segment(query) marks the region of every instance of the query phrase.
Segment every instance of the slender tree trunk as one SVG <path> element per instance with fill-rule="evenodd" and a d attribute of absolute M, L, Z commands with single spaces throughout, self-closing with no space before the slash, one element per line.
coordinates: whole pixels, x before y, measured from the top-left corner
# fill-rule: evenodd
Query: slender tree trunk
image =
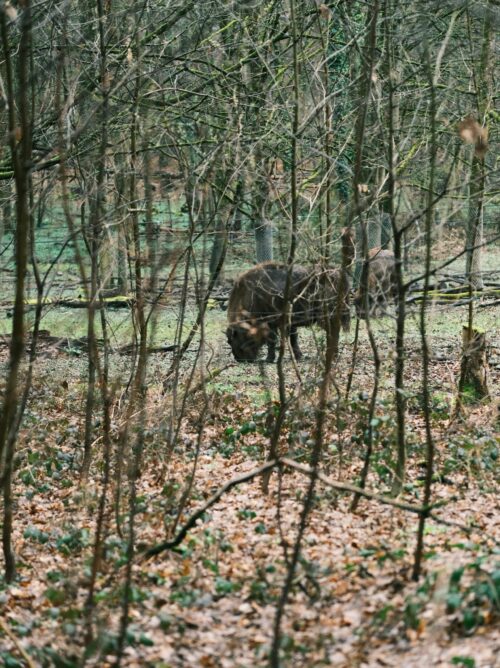
<path fill-rule="evenodd" d="M 384 7 L 385 27 L 385 42 L 387 69 L 388 103 L 387 116 L 388 133 L 387 152 L 388 170 L 386 196 L 383 201 L 384 217 L 388 218 L 392 234 L 395 260 L 395 268 L 397 295 L 396 302 L 396 350 L 394 384 L 394 398 L 396 410 L 396 462 L 391 493 L 396 496 L 402 491 L 406 472 L 406 407 L 407 403 L 404 379 L 406 357 L 405 340 L 406 305 L 406 291 L 403 274 L 404 258 L 404 236 L 399 227 L 395 211 L 396 183 L 395 172 L 397 165 L 396 149 L 399 130 L 399 102 L 395 93 L 400 76 L 397 70 L 394 55 L 396 40 L 394 34 L 396 26 L 392 18 L 398 5 L 397 1 L 386 0 Z"/>
<path fill-rule="evenodd" d="M 219 206 L 216 212 L 214 200 L 216 196 L 215 192 L 211 192 L 207 197 L 205 203 L 208 215 L 207 216 L 208 222 L 213 219 L 214 223 L 214 235 L 209 264 L 209 272 L 211 280 L 217 275 L 216 281 L 219 282 L 223 279 L 223 273 L 217 271 L 221 259 L 226 245 L 227 229 L 229 221 L 225 221 Z"/>
<path fill-rule="evenodd" d="M 350 208 L 349 217 L 351 227 L 356 220 L 356 235 L 360 261 L 355 268 L 354 281 L 355 287 L 361 278 L 363 264 L 368 257 L 369 243 L 377 233 L 377 226 L 373 227 L 367 221 L 362 220 L 363 212 L 362 196 L 361 191 L 364 185 L 362 177 L 363 173 L 364 144 L 365 140 L 367 115 L 373 77 L 373 70 L 375 62 L 375 53 L 377 22 L 379 7 L 379 1 L 375 0 L 367 10 L 366 26 L 367 34 L 363 50 L 364 57 L 361 62 L 365 69 L 360 80 L 360 85 L 358 98 L 359 102 L 356 120 L 355 135 L 356 144 L 354 161 L 352 186 L 353 190 L 353 204 Z"/>
<path fill-rule="evenodd" d="M 3 234 L 12 232 L 12 204 L 13 200 L 12 189 L 10 180 L 4 182 L 0 182 L 0 243 L 2 242 Z"/>
<path fill-rule="evenodd" d="M 484 286 L 481 269 L 481 245 L 483 238 L 483 205 L 485 182 L 484 158 L 480 158 L 474 155 L 472 160 L 472 164 L 470 182 L 469 205 L 467 236 L 466 273 L 470 285 L 472 290 L 482 290 Z"/>
<path fill-rule="evenodd" d="M 291 228 L 289 252 L 287 261 L 288 269 L 284 292 L 284 312 L 277 366 L 280 404 L 270 443 L 269 459 L 276 458 L 279 435 L 286 415 L 286 390 L 283 363 L 285 348 L 285 333 L 288 323 L 290 308 L 289 299 L 293 266 L 296 250 L 298 218 L 297 166 L 298 154 L 299 100 L 298 48 L 297 21 L 295 0 L 290 0 L 290 14 L 293 67 L 293 105 L 291 137 Z M 271 668 L 280 668 L 281 625 L 299 557 L 303 538 L 310 510 L 317 476 L 313 475 L 305 499 L 292 557 L 276 609 L 269 663 Z M 319 464 L 321 449 L 321 438 L 318 433 L 312 463 L 315 470 Z M 263 479 L 263 491 L 267 494 L 270 476 L 266 475 Z M 327 351 L 327 363 L 333 359 L 330 345 Z M 329 369 L 325 369 L 326 376 Z M 325 394 L 328 386 L 325 385 Z M 317 420 L 323 420 L 323 416 Z"/>
<path fill-rule="evenodd" d="M 476 144 L 475 152 L 472 161 L 470 183 L 468 224 L 467 229 L 467 241 L 466 272 L 472 290 L 481 290 L 484 286 L 481 269 L 481 258 L 482 252 L 481 245 L 483 238 L 483 217 L 484 197 L 486 181 L 485 170 L 485 155 L 486 149 L 479 140 Z M 490 82 L 492 29 L 489 13 L 484 20 L 483 39 L 478 73 L 473 73 L 475 83 L 479 121 L 480 125 L 484 126 L 486 122 L 487 111 L 491 103 L 491 87 Z M 469 38 L 472 42 L 472 38 L 469 31 Z"/>
<path fill-rule="evenodd" d="M 116 260 L 117 266 L 116 287 L 119 294 L 123 295 L 127 293 L 127 276 L 128 272 L 127 257 L 127 250 L 128 246 L 127 237 L 127 228 L 129 224 L 129 219 L 128 204 L 126 190 L 126 163 L 119 155 L 115 159 L 115 177 L 116 199 L 117 224 L 115 237 L 116 241 Z"/>
<path fill-rule="evenodd" d="M 431 426 L 430 407 L 430 399 L 431 395 L 429 369 L 430 354 L 426 329 L 426 314 L 432 255 L 433 198 L 434 194 L 437 150 L 438 146 L 436 132 L 437 117 L 436 96 L 436 82 L 432 72 L 429 47 L 425 39 L 425 56 L 430 96 L 429 112 L 431 125 L 429 179 L 427 205 L 425 215 L 425 234 L 426 244 L 424 289 L 420 309 L 420 330 L 422 346 L 422 395 L 425 431 L 426 463 L 423 506 L 426 510 L 431 503 L 432 485 L 434 470 L 435 449 Z M 419 517 L 417 533 L 417 543 L 415 551 L 413 572 L 412 576 L 414 580 L 419 580 L 423 556 L 425 523 L 428 515 L 423 512 Z M 424 35 L 427 25 L 423 29 Z"/>
<path fill-rule="evenodd" d="M 144 289 L 141 262 L 141 245 L 137 207 L 133 206 L 132 223 L 135 251 L 135 261 L 134 265 L 136 294 L 135 321 L 139 346 L 137 365 L 130 401 L 130 417 L 136 413 L 138 417 L 134 419 L 137 425 L 135 442 L 131 454 L 131 460 L 128 468 L 129 476 L 129 502 L 127 556 L 127 563 L 125 569 L 125 579 L 123 591 L 122 606 L 116 661 L 116 668 L 121 665 L 129 620 L 129 613 L 131 601 L 132 579 L 132 567 L 135 548 L 135 527 L 137 496 L 137 482 L 141 469 L 144 442 L 146 389 L 147 345 L 148 328 L 145 313 Z M 137 199 L 137 129 L 140 87 L 140 78 L 138 78 L 136 89 L 136 101 L 131 129 L 131 153 L 132 163 L 130 193 L 130 201 L 134 203 Z"/>
<path fill-rule="evenodd" d="M 107 68 L 107 55 L 105 33 L 105 16 L 102 5 L 102 0 L 97 1 L 98 10 L 100 53 L 100 71 L 101 93 L 103 97 L 101 109 L 101 132 L 99 150 L 97 157 L 98 164 L 94 195 L 90 210 L 89 233 L 89 247 L 91 267 L 90 276 L 90 286 L 87 327 L 88 355 L 88 370 L 85 415 L 84 452 L 82 467 L 82 479 L 86 480 L 89 473 L 92 453 L 91 448 L 94 436 L 94 414 L 96 402 L 95 394 L 97 373 L 99 364 L 96 331 L 96 313 L 101 285 L 100 264 L 100 255 L 102 247 L 103 229 L 103 221 L 106 197 L 105 192 L 106 168 L 108 133 L 108 102 L 109 84 Z"/>
<path fill-rule="evenodd" d="M 379 381 L 380 360 L 374 335 L 371 328 L 368 304 L 368 253 L 370 248 L 380 242 L 380 227 L 378 219 L 366 221 L 362 208 L 361 198 L 362 178 L 362 168 L 368 108 L 371 94 L 375 56 L 379 4 L 376 0 L 367 11 L 366 26 L 367 32 L 363 49 L 364 57 L 363 61 L 365 68 L 360 84 L 359 95 L 359 106 L 355 132 L 356 148 L 353 178 L 353 190 L 354 204 L 350 215 L 357 218 L 357 245 L 359 250 L 360 260 L 356 269 L 354 281 L 361 284 L 361 288 L 366 300 L 364 307 L 366 315 L 366 324 L 368 336 L 374 360 L 374 382 L 370 402 L 368 420 L 368 436 L 363 468 L 360 481 L 361 487 L 365 486 L 369 470 L 373 446 L 373 429 L 372 424 L 376 403 Z M 356 511 L 360 496 L 355 494 L 352 502 L 351 509 Z"/>
<path fill-rule="evenodd" d="M 253 209 L 255 218 L 254 223 L 254 228 L 256 251 L 256 262 L 261 262 L 273 260 L 273 229 L 272 224 L 269 218 L 269 190 L 267 161 L 262 156 L 258 149 L 255 158 L 255 172 Z"/>
<path fill-rule="evenodd" d="M 158 237 L 155 225 L 153 211 L 153 197 L 154 193 L 152 179 L 152 170 L 153 162 L 151 152 L 149 148 L 149 131 L 145 139 L 144 156 L 144 187 L 146 211 L 145 220 L 146 241 L 148 252 L 149 280 L 148 288 L 152 296 L 156 295 L 157 285 Z"/>
<path fill-rule="evenodd" d="M 32 20 L 30 0 L 24 0 L 20 20 L 21 35 L 17 57 L 17 87 L 14 82 L 15 71 L 11 58 L 8 30 L 8 25 L 5 7 L 0 7 L 0 25 L 5 61 L 6 83 L 6 100 L 9 130 L 9 143 L 14 172 L 16 199 L 15 291 L 11 342 L 9 354 L 9 363 L 2 409 L 0 413 L 0 477 L 4 503 L 3 514 L 2 541 L 5 564 L 5 578 L 8 583 L 14 580 L 16 571 L 15 557 L 12 544 L 13 507 L 12 490 L 12 477 L 16 438 L 12 431 L 16 426 L 16 417 L 18 405 L 18 386 L 19 374 L 25 348 L 25 324 L 24 315 L 25 279 L 27 267 L 30 220 L 29 198 L 32 145 L 29 94 L 30 89 L 29 74 Z M 19 112 L 16 120 L 16 107 Z M 17 88 L 17 98 L 14 91 Z"/>

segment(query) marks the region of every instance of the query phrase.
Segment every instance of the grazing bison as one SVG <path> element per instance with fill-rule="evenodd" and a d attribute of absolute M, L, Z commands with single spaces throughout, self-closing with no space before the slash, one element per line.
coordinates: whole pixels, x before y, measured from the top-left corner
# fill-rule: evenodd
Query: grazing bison
<path fill-rule="evenodd" d="M 361 318 L 366 318 L 366 307 L 368 304 L 368 311 L 370 315 L 375 315 L 378 308 L 384 311 L 391 296 L 394 300 L 397 295 L 397 286 L 395 272 L 395 260 L 393 252 L 389 250 L 384 250 L 378 247 L 370 250 L 368 256 L 368 269 L 367 284 L 363 285 L 365 277 L 362 276 L 362 283 L 355 294 L 354 301 L 357 315 Z M 367 293 L 365 293 L 365 285 L 367 286 Z"/>
<path fill-rule="evenodd" d="M 261 347 L 266 344 L 268 349 L 267 362 L 274 362 L 277 336 L 283 325 L 285 306 L 285 292 L 288 269 L 286 265 L 278 262 L 264 262 L 245 272 L 236 280 L 229 298 L 227 338 L 236 361 L 255 361 Z M 347 331 L 350 322 L 349 305 L 349 281 L 346 269 L 338 270 L 313 268 L 309 270 L 296 264 L 292 269 L 289 291 L 290 313 L 287 329 L 294 356 L 298 361 L 301 357 L 297 328 L 317 323 L 332 335 L 338 334 L 341 325 Z M 352 262 L 352 238 L 349 232 L 343 234 L 343 263 L 346 268 Z"/>

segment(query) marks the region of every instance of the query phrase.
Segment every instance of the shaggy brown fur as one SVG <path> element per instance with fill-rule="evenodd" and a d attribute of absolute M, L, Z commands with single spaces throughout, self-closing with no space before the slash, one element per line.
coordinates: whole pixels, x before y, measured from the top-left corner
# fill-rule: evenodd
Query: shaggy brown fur
<path fill-rule="evenodd" d="M 366 302 L 368 305 L 368 310 L 370 315 L 375 315 L 378 309 L 385 311 L 389 297 L 395 299 L 397 295 L 397 288 L 395 272 L 395 260 L 393 252 L 389 250 L 384 250 L 378 247 L 370 250 L 368 256 L 368 269 L 367 294 L 365 294 L 364 284 L 360 286 L 354 296 L 354 302 L 357 314 L 361 318 L 366 318 Z"/>
<path fill-rule="evenodd" d="M 284 294 L 288 269 L 286 265 L 278 262 L 267 262 L 258 265 L 244 273 L 236 280 L 229 300 L 227 337 L 236 361 L 254 361 L 261 347 L 266 343 L 268 348 L 267 361 L 274 362 L 277 333 L 282 328 L 285 306 Z M 340 325 L 345 329 L 349 329 L 349 283 L 347 275 L 338 270 L 329 269 L 322 271 L 317 268 L 309 269 L 296 265 L 292 270 L 289 300 L 291 304 L 290 320 L 287 331 L 295 358 L 300 360 L 301 354 L 298 342 L 297 328 L 317 323 L 328 331 L 338 330 Z M 337 314 L 337 298 L 342 300 L 339 311 L 340 323 Z"/>

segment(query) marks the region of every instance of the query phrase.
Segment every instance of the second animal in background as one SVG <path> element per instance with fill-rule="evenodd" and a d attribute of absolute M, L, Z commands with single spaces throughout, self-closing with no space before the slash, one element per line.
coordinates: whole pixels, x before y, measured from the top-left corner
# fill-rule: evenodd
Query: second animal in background
<path fill-rule="evenodd" d="M 367 265 L 361 274 L 361 283 L 354 296 L 354 303 L 358 317 L 365 319 L 367 309 L 370 316 L 374 316 L 380 313 L 385 313 L 390 300 L 396 301 L 397 289 L 394 252 L 376 247 L 370 250 L 368 254 Z M 363 274 L 368 271 L 367 277 Z"/>

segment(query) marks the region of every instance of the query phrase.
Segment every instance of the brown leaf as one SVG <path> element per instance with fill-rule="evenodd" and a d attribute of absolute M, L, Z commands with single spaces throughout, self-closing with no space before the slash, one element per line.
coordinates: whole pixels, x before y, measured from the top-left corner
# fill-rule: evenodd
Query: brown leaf
<path fill-rule="evenodd" d="M 478 121 L 470 115 L 458 124 L 458 133 L 464 143 L 471 144 L 475 144 L 475 155 L 481 159 L 484 159 L 488 146 L 488 130 L 486 127 L 482 127 Z"/>
<path fill-rule="evenodd" d="M 348 626 L 352 626 L 356 627 L 360 625 L 362 616 L 360 609 L 348 609 L 343 613 L 342 618 L 342 625 Z"/>
<path fill-rule="evenodd" d="M 11 587 L 10 592 L 11 596 L 15 599 L 30 599 L 34 598 L 34 594 L 26 589 L 24 589 L 17 587 Z"/>
<path fill-rule="evenodd" d="M 471 116 L 468 116 L 458 124 L 458 131 L 459 135 L 464 142 L 470 144 L 475 143 L 480 127 L 479 123 Z"/>
<path fill-rule="evenodd" d="M 331 11 L 329 7 L 325 4 L 323 3 L 319 5 L 318 10 L 320 15 L 322 19 L 328 20 L 331 16 Z"/>
<path fill-rule="evenodd" d="M 4 6 L 4 11 L 7 17 L 10 21 L 14 21 L 16 20 L 18 15 L 17 11 L 18 10 L 9 3 L 11 2 L 6 2 Z"/>

